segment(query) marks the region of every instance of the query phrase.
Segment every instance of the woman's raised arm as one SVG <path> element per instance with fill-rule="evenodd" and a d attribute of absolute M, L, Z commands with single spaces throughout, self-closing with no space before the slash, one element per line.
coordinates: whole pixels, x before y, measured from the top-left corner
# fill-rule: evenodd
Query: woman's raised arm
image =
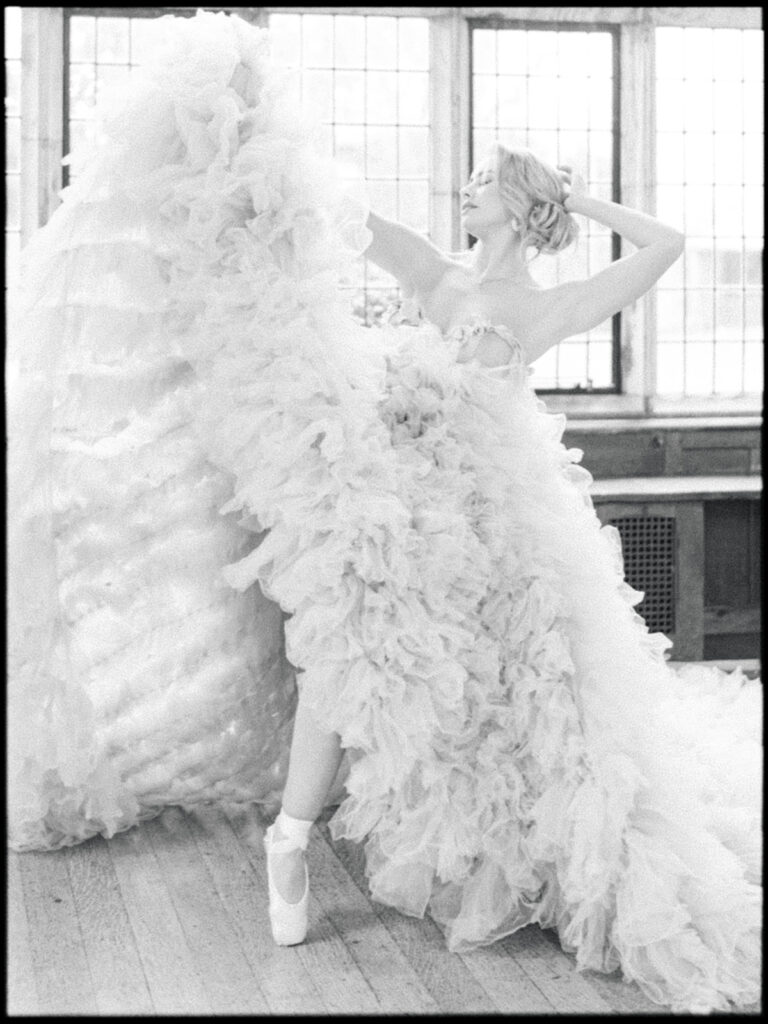
<path fill-rule="evenodd" d="M 365 253 L 366 257 L 397 278 L 407 293 L 417 292 L 423 294 L 431 291 L 451 264 L 445 255 L 428 238 L 403 225 L 370 212 L 367 225 L 372 234 L 372 241 Z"/>
<path fill-rule="evenodd" d="M 567 211 L 589 217 L 608 227 L 638 247 L 637 251 L 612 263 L 608 267 L 587 279 L 564 283 L 546 291 L 546 311 L 537 331 L 539 342 L 549 341 L 545 348 L 566 337 L 592 329 L 646 293 L 684 251 L 684 236 L 677 230 L 644 213 L 614 203 L 588 196 L 581 176 L 575 175 L 571 180 L 570 168 L 563 167 L 563 180 L 572 187 L 565 201 Z"/>

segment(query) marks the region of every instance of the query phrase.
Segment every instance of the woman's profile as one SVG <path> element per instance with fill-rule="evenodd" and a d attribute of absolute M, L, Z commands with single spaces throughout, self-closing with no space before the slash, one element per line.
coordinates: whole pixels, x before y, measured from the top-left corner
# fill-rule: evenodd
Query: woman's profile
<path fill-rule="evenodd" d="M 305 941 L 309 879 L 303 854 L 313 822 L 344 783 L 331 834 L 364 843 L 372 898 L 412 915 L 432 914 L 453 951 L 485 945 L 533 922 L 555 930 L 580 967 L 621 971 L 655 1001 L 681 1011 L 723 1009 L 758 999 L 760 950 L 760 702 L 758 681 L 699 667 L 676 674 L 665 662 L 666 637 L 648 632 L 625 580 L 617 531 L 600 525 L 589 496 L 590 475 L 562 444 L 563 418 L 549 415 L 529 385 L 529 365 L 562 339 L 594 327 L 647 292 L 682 252 L 683 236 L 651 216 L 590 196 L 578 171 L 499 143 L 477 165 L 462 191 L 462 224 L 478 243 L 467 253 L 444 253 L 418 233 L 367 210 L 317 151 L 267 56 L 267 34 L 223 13 L 165 20 L 164 42 L 141 83 L 109 121 L 59 210 L 30 246 L 9 359 L 10 801 L 11 843 L 19 849 L 48 849 L 126 829 L 168 805 L 220 800 L 283 805 L 265 838 L 273 936 L 280 945 Z M 362 253 L 396 277 L 417 316 L 408 322 L 367 330 L 352 320 L 337 285 L 340 271 Z M 635 251 L 586 279 L 541 289 L 531 257 L 561 252 L 577 237 L 575 214 L 596 219 L 634 245 Z"/>

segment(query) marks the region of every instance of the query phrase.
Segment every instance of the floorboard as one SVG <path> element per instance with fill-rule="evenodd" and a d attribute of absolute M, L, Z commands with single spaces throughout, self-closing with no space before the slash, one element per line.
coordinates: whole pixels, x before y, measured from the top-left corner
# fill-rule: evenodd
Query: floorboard
<path fill-rule="evenodd" d="M 62 851 L 61 856 L 68 869 L 73 899 L 99 1015 L 119 1015 L 127 1012 L 144 1015 L 152 1013 L 154 1008 L 144 974 L 135 939 L 124 905 L 120 888 L 106 842 L 99 838 L 89 841 L 87 855 L 72 847 Z"/>
<path fill-rule="evenodd" d="M 32 957 L 29 925 L 27 917 L 22 883 L 20 857 L 12 854 L 7 861 L 7 933 L 9 937 L 7 971 L 7 999 L 6 1008 L 9 1016 L 40 1015 Z"/>
<path fill-rule="evenodd" d="M 40 1014 L 69 1014 L 98 1015 L 98 1007 L 68 872 L 66 851 L 56 852 L 31 852 L 16 855 L 21 878 L 24 906 L 28 923 L 29 946 Z M 91 854 L 87 848 L 79 851 L 81 858 Z M 8 935 L 10 947 L 15 937 Z"/>
<path fill-rule="evenodd" d="M 155 1012 L 159 1015 L 173 1015 L 210 1014 L 213 1009 L 175 907 L 171 893 L 145 827 L 141 826 L 114 837 L 107 844 L 136 942 Z"/>
<path fill-rule="evenodd" d="M 286 956 L 297 958 L 311 978 L 323 1001 L 325 1012 L 332 1015 L 354 1012 L 372 1015 L 379 1012 L 376 996 L 346 945 L 344 936 L 340 934 L 332 920 L 324 914 L 318 900 L 317 891 L 324 886 L 319 874 L 315 849 L 318 837 L 313 834 L 308 853 L 310 874 L 317 880 L 310 890 L 309 911 L 309 928 L 306 943 L 285 949 Z M 265 857 L 261 841 L 261 832 L 255 815 L 246 818 L 236 830 L 245 854 L 255 873 L 262 891 L 267 892 Z M 262 927 L 268 927 L 265 912 Z M 248 832 L 243 830 L 242 825 L 247 826 Z"/>
<path fill-rule="evenodd" d="M 493 1013 L 497 1009 L 490 995 L 461 959 L 447 952 L 443 935 L 432 919 L 407 917 L 388 907 L 369 901 L 370 910 L 384 926 L 439 1007 L 439 1013 Z M 360 846 L 343 840 L 331 841 L 326 822 L 320 821 L 319 830 L 328 844 L 332 845 L 341 863 L 361 891 L 365 891 L 363 853 Z"/>
<path fill-rule="evenodd" d="M 204 807 L 194 810 L 167 809 L 162 815 L 108 841 L 99 838 L 55 853 L 9 853 L 8 894 L 8 1012 L 14 1015 L 148 1016 L 293 1015 L 561 1015 L 579 1013 L 598 1015 L 659 1014 L 662 1010 L 619 976 L 576 971 L 575 958 L 561 949 L 555 934 L 532 925 L 486 948 L 464 954 L 449 954 L 441 931 L 430 918 L 410 918 L 370 900 L 365 879 L 363 850 L 359 845 L 330 839 L 327 813 L 312 834 L 309 852 L 311 880 L 309 941 L 297 947 L 276 948 L 269 932 L 262 818 L 259 810 Z M 759 1005 L 740 1011 L 757 1016 Z"/>
<path fill-rule="evenodd" d="M 237 938 L 237 934 L 221 901 L 209 872 L 201 858 L 182 811 L 172 807 L 160 817 L 141 826 L 147 833 L 160 866 L 200 979 L 214 1014 L 268 1014 L 269 1009 L 259 985 L 257 976 L 243 953 Z"/>
<path fill-rule="evenodd" d="M 271 1013 L 292 1015 L 307 1014 L 326 1009 L 321 992 L 300 960 L 291 951 L 274 945 L 267 927 L 268 896 L 265 885 L 252 869 L 245 850 L 229 819 L 218 809 L 202 807 L 189 814 L 187 820 L 190 831 L 212 878 L 245 956 L 259 980 L 259 985 Z"/>
<path fill-rule="evenodd" d="M 322 912 L 333 924 L 337 931 L 344 939 L 357 965 L 377 999 L 378 1012 L 386 1014 L 427 1013 L 439 1012 L 438 1005 L 388 931 L 370 911 L 370 901 L 354 883 L 333 851 L 324 840 L 320 839 L 313 844 L 314 887 Z"/>
<path fill-rule="evenodd" d="M 574 959 L 549 943 L 538 925 L 532 925 L 499 941 L 499 945 L 546 997 L 556 1013 L 608 1014 L 617 1011 L 603 999 L 593 985 L 576 970 Z"/>

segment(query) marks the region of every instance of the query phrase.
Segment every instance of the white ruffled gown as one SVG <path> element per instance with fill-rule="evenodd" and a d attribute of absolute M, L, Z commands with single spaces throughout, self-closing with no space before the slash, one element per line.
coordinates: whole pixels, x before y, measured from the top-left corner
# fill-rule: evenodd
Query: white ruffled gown
<path fill-rule="evenodd" d="M 761 695 L 758 681 L 694 667 L 676 675 L 665 663 L 666 638 L 649 633 L 633 606 L 641 597 L 624 582 L 618 533 L 600 524 L 588 495 L 589 474 L 561 444 L 564 418 L 547 414 L 531 388 L 519 345 L 508 366 L 488 370 L 472 358 L 475 343 L 492 325 L 476 317 L 446 337 L 432 324 L 363 329 L 351 320 L 336 286 L 345 264 L 366 247 L 365 212 L 316 153 L 312 131 L 297 121 L 282 79 L 268 64 L 266 34 L 223 14 L 163 20 L 158 58 L 89 154 L 61 207 L 29 247 L 8 357 L 10 654 L 9 839 L 17 849 L 53 848 L 125 829 L 172 803 L 276 801 L 283 785 L 297 683 L 322 724 L 339 733 L 351 767 L 332 833 L 364 842 L 372 897 L 415 916 L 429 912 L 444 928 L 452 951 L 485 944 L 532 922 L 555 928 L 581 967 L 622 971 L 652 999 L 676 1010 L 705 1011 L 755 1003 L 760 991 Z"/>

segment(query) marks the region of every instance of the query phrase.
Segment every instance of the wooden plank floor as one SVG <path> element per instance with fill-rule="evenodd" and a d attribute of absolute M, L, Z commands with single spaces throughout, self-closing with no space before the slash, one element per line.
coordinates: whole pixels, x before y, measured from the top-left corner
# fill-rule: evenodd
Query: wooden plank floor
<path fill-rule="evenodd" d="M 368 900 L 360 846 L 331 840 L 325 820 L 314 830 L 309 852 L 312 881 L 309 936 L 306 944 L 291 948 L 276 948 L 269 933 L 261 818 L 257 814 L 202 808 L 190 813 L 172 807 L 158 818 L 107 841 L 98 838 L 59 852 L 8 853 L 8 1014 L 13 1015 L 157 1015 L 520 1014 L 654 1014 L 661 1009 L 617 976 L 575 971 L 574 958 L 562 952 L 554 935 L 532 926 L 485 949 L 464 955 L 447 953 L 441 932 L 430 919 L 416 920 Z"/>

